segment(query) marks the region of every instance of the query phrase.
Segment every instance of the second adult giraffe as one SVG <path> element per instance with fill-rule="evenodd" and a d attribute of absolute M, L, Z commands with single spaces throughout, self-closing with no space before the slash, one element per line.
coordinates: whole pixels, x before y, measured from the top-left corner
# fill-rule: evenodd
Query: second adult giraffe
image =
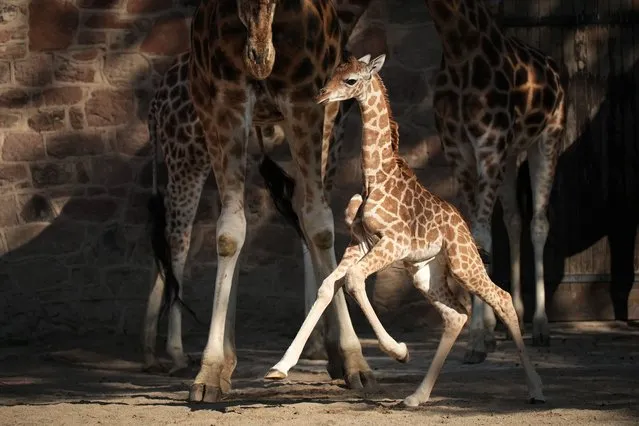
<path fill-rule="evenodd" d="M 548 345 L 550 337 L 545 305 L 543 253 L 548 233 L 547 207 L 565 129 L 566 117 L 566 81 L 561 69 L 553 59 L 539 50 L 503 33 L 482 0 L 425 0 L 442 43 L 443 53 L 440 69 L 435 79 L 433 102 L 437 127 L 447 159 L 452 163 L 470 218 L 473 235 L 483 252 L 484 259 L 489 264 L 492 246 L 491 231 L 491 217 L 497 197 L 501 200 L 509 240 L 511 263 L 511 292 L 520 322 L 523 326 L 523 307 L 520 284 L 520 253 L 521 221 L 516 195 L 517 160 L 520 153 L 527 152 L 533 195 L 533 210 L 531 234 L 534 251 L 536 305 L 533 322 L 533 345 Z M 475 297 L 473 303 L 470 344 L 465 360 L 470 363 L 482 362 L 486 357 L 487 348 L 494 347 L 495 314 Z"/>
<path fill-rule="evenodd" d="M 283 125 L 296 168 L 296 181 L 292 197 L 293 209 L 310 251 L 318 283 L 336 267 L 333 218 L 325 192 L 325 177 L 330 155 L 323 151 L 329 144 L 321 142 L 331 132 L 338 108 L 324 110 L 312 100 L 343 57 L 345 41 L 334 6 L 330 0 L 293 0 L 279 1 L 219 0 L 200 3 L 194 15 L 191 31 L 191 49 L 189 79 L 193 104 L 203 128 L 221 200 L 221 210 L 216 229 L 217 255 L 217 270 L 213 311 L 208 341 L 204 351 L 200 370 L 191 387 L 189 399 L 193 401 L 215 401 L 230 388 L 230 378 L 236 363 L 233 334 L 229 326 L 232 322 L 236 264 L 245 239 L 244 193 L 247 141 L 256 111 L 268 105 L 278 112 L 274 118 Z M 333 314 L 328 317 L 327 350 L 331 375 L 343 377 L 352 388 L 374 384 L 373 375 L 362 354 L 361 346 L 350 320 L 344 296 L 342 291 L 336 297 Z"/>

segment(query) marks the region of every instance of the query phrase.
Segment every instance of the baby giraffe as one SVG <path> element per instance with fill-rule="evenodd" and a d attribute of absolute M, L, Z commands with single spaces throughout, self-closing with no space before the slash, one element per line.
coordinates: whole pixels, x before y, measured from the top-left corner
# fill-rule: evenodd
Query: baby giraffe
<path fill-rule="evenodd" d="M 442 316 L 444 328 L 442 337 L 426 376 L 415 392 L 403 401 L 406 406 L 416 406 L 427 401 L 445 360 L 467 320 L 470 311 L 469 292 L 478 296 L 491 306 L 508 328 L 515 342 L 525 372 L 531 402 L 543 402 L 542 383 L 526 352 L 511 296 L 490 280 L 468 226 L 458 211 L 450 204 L 431 193 L 419 183 L 414 173 L 398 153 L 398 126 L 392 117 L 385 87 L 378 74 L 385 60 L 384 54 L 372 60 L 368 54 L 360 59 L 351 58 L 339 66 L 330 80 L 320 92 L 316 101 L 321 104 L 355 98 L 359 104 L 363 121 L 361 158 L 364 181 L 363 191 L 351 199 L 346 210 L 346 222 L 351 227 L 352 239 L 336 269 L 323 281 L 316 300 L 294 340 L 283 357 L 266 375 L 266 379 L 283 379 L 298 360 L 307 339 L 337 290 L 343 285 L 358 303 L 375 332 L 382 350 L 401 363 L 409 360 L 406 344 L 396 342 L 386 331 L 374 311 L 365 291 L 365 278 L 400 259 L 412 276 L 414 284 L 430 301 Z"/>

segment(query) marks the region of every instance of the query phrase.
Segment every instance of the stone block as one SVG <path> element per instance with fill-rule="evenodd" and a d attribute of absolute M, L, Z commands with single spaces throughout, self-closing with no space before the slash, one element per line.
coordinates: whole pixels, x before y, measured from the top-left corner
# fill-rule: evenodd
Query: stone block
<path fill-rule="evenodd" d="M 87 16 L 84 22 L 84 27 L 91 29 L 125 29 L 133 27 L 133 23 L 129 21 L 122 20 L 116 13 L 109 12 L 105 13 L 86 14 Z"/>
<path fill-rule="evenodd" d="M 81 45 L 92 45 L 105 44 L 107 41 L 107 34 L 103 31 L 80 31 L 77 38 L 77 43 Z"/>
<path fill-rule="evenodd" d="M 71 184 L 75 182 L 76 174 L 74 164 L 70 163 L 38 163 L 30 165 L 33 182 L 36 187 L 40 188 Z"/>
<path fill-rule="evenodd" d="M 133 127 L 118 130 L 112 144 L 113 151 L 121 154 L 143 156 L 149 155 L 150 143 L 149 144 L 148 128 L 145 123 L 138 122 Z"/>
<path fill-rule="evenodd" d="M 150 271 L 147 269 L 130 267 L 127 266 L 123 267 L 115 267 L 104 270 L 102 279 L 104 284 L 109 287 L 116 298 L 125 300 L 130 299 L 137 299 L 142 300 L 147 299 L 150 279 Z"/>
<path fill-rule="evenodd" d="M 70 223 L 66 221 L 57 221 L 53 224 L 41 223 L 34 223 L 5 229 L 5 237 L 9 251 L 15 252 L 11 255 L 20 258 L 36 255 L 40 256 L 44 253 L 54 253 L 57 255 L 62 255 L 75 252 L 83 245 L 86 234 L 84 227 L 80 224 L 76 223 Z M 20 253 L 16 252 L 20 248 Z"/>
<path fill-rule="evenodd" d="M 113 218 L 118 209 L 118 204 L 115 199 L 108 197 L 73 197 L 65 204 L 60 213 L 63 218 L 76 221 L 93 222 L 105 222 Z"/>
<path fill-rule="evenodd" d="M 2 195 L 0 198 L 0 204 L 2 207 L 0 210 L 0 227 L 10 227 L 19 225 L 20 222 L 19 217 L 19 207 L 17 203 L 14 195 Z"/>
<path fill-rule="evenodd" d="M 129 90 L 107 90 L 102 89 L 93 91 L 90 98 L 86 104 L 85 110 L 88 126 L 103 126 L 123 124 L 129 121 L 131 116 L 134 112 L 134 108 L 133 93 Z"/>
<path fill-rule="evenodd" d="M 28 126 L 32 129 L 39 132 L 60 130 L 65 128 L 65 113 L 64 109 L 51 109 L 53 110 L 42 111 L 38 111 L 28 118 Z"/>
<path fill-rule="evenodd" d="M 53 65 L 53 60 L 50 55 L 41 53 L 32 54 L 21 60 L 16 60 L 14 64 L 16 82 L 25 86 L 37 87 L 46 85 L 52 82 L 53 75 L 52 71 Z"/>
<path fill-rule="evenodd" d="M 79 9 L 70 1 L 48 0 L 40 0 L 36 2 L 30 2 L 29 9 L 29 47 L 31 51 L 44 51 L 64 49 L 71 44 L 78 26 L 79 18 Z"/>
<path fill-rule="evenodd" d="M 125 159 L 115 156 L 111 157 L 96 157 L 91 160 L 91 173 L 90 180 L 92 183 L 106 186 L 110 186 L 127 185 L 133 183 L 133 172 L 131 164 Z"/>
<path fill-rule="evenodd" d="M 83 90 L 79 87 L 58 87 L 56 88 L 50 88 L 43 91 L 41 95 L 42 102 L 47 106 L 70 105 L 81 102 L 83 98 Z"/>
<path fill-rule="evenodd" d="M 93 131 L 94 132 L 65 132 L 46 136 L 46 150 L 48 156 L 61 159 L 76 156 L 85 156 L 102 154 L 105 150 L 105 143 L 101 134 Z"/>
<path fill-rule="evenodd" d="M 69 120 L 72 128 L 77 130 L 85 127 L 85 120 L 83 108 L 74 106 L 69 109 Z"/>
<path fill-rule="evenodd" d="M 17 164 L 7 164 L 3 165 L 0 165 L 0 192 L 7 187 L 10 187 L 14 185 L 24 183 L 29 181 L 29 174 L 27 170 L 25 165 Z"/>
<path fill-rule="evenodd" d="M 2 159 L 6 161 L 33 161 L 45 159 L 45 153 L 43 139 L 42 135 L 34 132 L 25 132 L 21 133 L 7 133 L 2 148 Z"/>
<path fill-rule="evenodd" d="M 76 3 L 78 3 L 78 7 L 85 9 L 100 9 L 111 10 L 119 7 L 120 0 L 80 0 Z"/>
<path fill-rule="evenodd" d="M 0 112 L 0 128 L 1 128 L 5 129 L 14 127 L 21 119 L 20 115 L 14 113 Z"/>
<path fill-rule="evenodd" d="M 147 209 L 147 205 L 151 196 L 150 190 L 133 190 L 128 199 L 125 216 L 125 220 L 127 224 L 145 224 L 149 219 L 149 213 Z"/>
<path fill-rule="evenodd" d="M 128 0 L 126 3 L 126 8 L 127 12 L 135 14 L 153 13 L 172 8 L 172 0 Z"/>
<path fill-rule="evenodd" d="M 64 57 L 56 57 L 55 64 L 54 75 L 56 80 L 62 82 L 86 82 L 90 83 L 95 81 L 96 77 L 96 70 L 94 64 L 80 63 L 76 62 Z"/>
<path fill-rule="evenodd" d="M 150 63 L 145 57 L 137 53 L 119 53 L 107 56 L 103 70 L 103 74 L 106 80 L 113 85 L 130 85 L 132 81 L 140 82 L 148 79 L 150 74 Z"/>
<path fill-rule="evenodd" d="M 6 61 L 2 61 L 1 63 L 0 61 L 0 84 L 10 84 L 12 80 L 11 73 L 11 67 L 10 62 Z"/>
<path fill-rule="evenodd" d="M 0 90 L 0 108 L 4 108 L 21 109 L 30 106 L 31 100 L 30 94 L 26 91 L 22 89 L 8 89 L 4 90 Z"/>
<path fill-rule="evenodd" d="M 0 60 L 11 60 L 23 58 L 27 55 L 27 48 L 26 43 L 19 41 L 17 42 L 9 42 L 0 44 Z"/>
<path fill-rule="evenodd" d="M 185 18 L 181 16 L 176 16 L 157 21 L 142 43 L 140 48 L 143 52 L 155 55 L 159 55 L 172 56 L 189 50 L 190 44 L 190 40 L 189 27 Z"/>

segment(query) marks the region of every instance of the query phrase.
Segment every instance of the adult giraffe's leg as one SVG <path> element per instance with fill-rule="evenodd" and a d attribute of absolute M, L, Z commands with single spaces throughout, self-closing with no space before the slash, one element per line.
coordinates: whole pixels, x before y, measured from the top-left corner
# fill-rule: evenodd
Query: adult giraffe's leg
<path fill-rule="evenodd" d="M 286 131 L 292 155 L 297 167 L 295 191 L 293 203 L 305 234 L 313 260 L 317 283 L 321 283 L 337 266 L 334 249 L 334 229 L 333 216 L 325 195 L 321 170 L 322 141 L 324 111 L 322 107 L 307 99 L 306 93 L 294 94 L 290 97 L 296 100 L 282 103 L 282 111 L 286 118 Z M 343 291 L 339 290 L 328 309 L 327 316 L 326 348 L 329 360 L 328 371 L 332 378 L 343 377 L 351 388 L 359 388 L 363 385 L 371 385 L 374 381 L 371 370 L 363 356 L 361 346 L 351 322 Z"/>
<path fill-rule="evenodd" d="M 517 158 L 513 157 L 507 162 L 504 173 L 504 179 L 499 194 L 503 210 L 503 218 L 509 240 L 511 277 L 511 293 L 515 310 L 517 313 L 519 324 L 523 333 L 524 323 L 524 307 L 522 299 L 521 284 L 521 268 L 520 264 L 521 254 L 521 234 L 522 226 L 521 217 L 517 203 L 517 173 L 518 171 Z"/>
<path fill-rule="evenodd" d="M 221 211 L 217 223 L 216 235 L 217 251 L 217 270 L 211 322 L 207 344 L 204 350 L 200 370 L 191 386 L 189 400 L 194 401 L 215 402 L 231 389 L 230 376 L 237 361 L 232 341 L 233 331 L 227 329 L 227 325 L 234 325 L 234 303 L 237 261 L 244 243 L 246 234 L 246 221 L 244 207 L 244 196 L 246 169 L 247 146 L 250 125 L 246 118 L 252 115 L 252 104 L 250 100 L 241 110 L 232 110 L 228 108 L 216 110 L 203 110 L 198 108 L 198 113 L 207 137 L 207 145 L 217 184 L 221 203 Z"/>
<path fill-rule="evenodd" d="M 480 249 L 480 253 L 488 271 L 492 269 L 492 229 L 491 224 L 492 214 L 498 193 L 503 177 L 502 163 L 504 159 L 502 153 L 493 153 L 494 146 L 498 145 L 498 140 L 493 140 L 486 152 L 482 152 L 482 147 L 486 142 L 486 138 L 477 141 L 477 184 L 475 196 L 476 204 L 476 210 L 471 222 L 472 235 Z M 464 362 L 472 364 L 484 362 L 488 352 L 494 351 L 496 347 L 494 332 L 496 324 L 496 320 L 493 310 L 485 304 L 480 298 L 473 296 L 473 309 L 471 318 L 469 346 L 464 357 Z"/>
<path fill-rule="evenodd" d="M 169 140 L 163 143 L 164 157 L 168 172 L 168 181 L 164 195 L 164 200 L 166 227 L 162 232 L 170 248 L 170 260 L 173 274 L 180 286 L 180 297 L 182 297 L 182 289 L 184 268 L 190 246 L 192 225 L 204 183 L 211 169 L 207 160 L 197 156 L 189 156 L 190 151 L 173 149 L 188 141 Z M 158 274 L 148 299 L 143 337 L 143 347 L 146 371 L 161 369 L 155 354 L 158 318 L 165 286 L 165 278 Z M 166 349 L 174 363 L 169 373 L 174 373 L 188 366 L 188 358 L 184 353 L 182 341 L 181 312 L 177 304 L 173 304 L 169 313 L 169 323 Z M 180 158 L 172 158 L 175 152 L 184 153 Z"/>
<path fill-rule="evenodd" d="M 478 296 L 494 310 L 507 327 L 515 343 L 520 360 L 524 370 L 531 403 L 546 401 L 542 389 L 542 382 L 529 357 L 517 321 L 517 315 L 510 295 L 491 281 L 486 271 L 479 261 L 479 253 L 473 253 L 471 247 L 466 247 L 464 254 L 458 248 L 446 247 L 449 253 L 450 265 L 450 273 L 462 287 Z M 459 258 L 459 261 L 454 261 L 455 257 Z"/>
<path fill-rule="evenodd" d="M 310 250 L 303 240 L 302 243 L 303 260 L 304 274 L 304 289 L 305 313 L 307 316 L 316 299 L 317 289 L 316 275 L 313 266 L 313 260 Z M 310 359 L 326 359 L 327 354 L 324 345 L 324 321 L 320 319 L 310 336 L 306 344 L 304 351 L 303 358 Z"/>
<path fill-rule="evenodd" d="M 531 224 L 531 238 L 533 246 L 535 270 L 535 310 L 533 318 L 533 346 L 548 346 L 550 342 L 550 335 L 545 306 L 544 255 L 544 250 L 549 230 L 549 225 L 547 217 L 547 211 L 549 199 L 554 179 L 556 165 L 562 141 L 563 132 L 550 130 L 543 134 L 538 143 L 533 144 L 527 151 L 527 156 L 529 164 L 533 203 L 533 212 Z"/>
<path fill-rule="evenodd" d="M 171 260 L 175 277 L 180 285 L 179 290 L 179 297 L 182 298 L 184 269 L 190 245 L 193 221 L 196 213 L 204 183 L 210 171 L 210 166 L 206 164 L 198 164 L 197 159 L 185 159 L 185 163 L 172 164 L 168 160 L 169 174 L 165 202 L 167 214 L 167 236 L 171 249 Z M 188 367 L 188 357 L 183 353 L 181 312 L 179 304 L 175 303 L 170 307 L 166 349 L 173 361 L 173 366 L 169 373 L 173 373 Z"/>
<path fill-rule="evenodd" d="M 356 102 L 348 101 L 337 103 L 331 103 L 325 106 L 324 113 L 322 144 L 321 176 L 323 181 L 325 194 L 328 202 L 330 202 L 330 196 L 339 158 L 343 144 L 344 124 L 346 116 L 354 106 Z M 312 263 L 312 256 L 308 247 L 302 242 L 304 261 L 305 299 L 305 311 L 307 315 L 315 300 L 318 288 Z M 324 345 L 325 325 L 324 318 L 321 318 L 307 342 L 304 353 L 304 357 L 310 359 L 325 359 L 327 355 Z"/>
<path fill-rule="evenodd" d="M 466 308 L 452 292 L 447 282 L 448 278 L 446 262 L 442 255 L 440 255 L 429 264 L 416 272 L 413 276 L 413 282 L 416 287 L 431 303 L 441 316 L 443 323 L 443 333 L 432 362 L 425 377 L 414 393 L 404 399 L 403 404 L 410 407 L 415 407 L 429 400 L 432 390 L 448 355 L 453 345 L 457 339 L 468 318 Z"/>
<path fill-rule="evenodd" d="M 465 215 L 471 224 L 475 222 L 478 214 L 478 202 L 477 193 L 479 189 L 479 179 L 477 171 L 477 161 L 471 143 L 461 144 L 454 134 L 449 133 L 447 126 L 436 116 L 436 122 L 446 157 L 453 166 L 454 175 L 457 181 L 465 210 Z M 483 302 L 479 298 L 472 296 L 472 312 L 468 348 L 464 356 L 464 363 L 479 363 L 484 361 L 488 352 L 494 348 L 494 342 L 486 332 L 485 310 Z M 488 260 L 490 247 L 479 246 L 485 260 Z M 480 240 L 475 242 L 481 244 Z"/>

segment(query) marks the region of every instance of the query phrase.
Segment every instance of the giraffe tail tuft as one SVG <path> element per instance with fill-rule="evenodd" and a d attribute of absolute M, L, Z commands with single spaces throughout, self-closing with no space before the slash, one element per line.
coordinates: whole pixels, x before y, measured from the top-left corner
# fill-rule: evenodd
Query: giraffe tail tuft
<path fill-rule="evenodd" d="M 264 180 L 267 188 L 275 206 L 278 211 L 290 225 L 292 225 L 304 242 L 308 246 L 300 224 L 299 218 L 293 208 L 292 200 L 295 186 L 295 180 L 289 175 L 273 160 L 268 155 L 264 154 L 261 162 L 259 168 L 260 173 Z"/>
<path fill-rule="evenodd" d="M 180 284 L 176 278 L 172 266 L 170 245 L 165 235 L 166 225 L 166 211 L 163 194 L 155 190 L 148 203 L 149 217 L 150 221 L 152 250 L 158 269 L 163 276 L 165 283 L 163 294 L 163 299 L 159 317 L 162 318 L 173 304 L 177 302 L 183 308 L 194 318 L 197 323 L 204 325 L 199 319 L 193 310 L 183 302 L 179 295 L 180 291 Z"/>

